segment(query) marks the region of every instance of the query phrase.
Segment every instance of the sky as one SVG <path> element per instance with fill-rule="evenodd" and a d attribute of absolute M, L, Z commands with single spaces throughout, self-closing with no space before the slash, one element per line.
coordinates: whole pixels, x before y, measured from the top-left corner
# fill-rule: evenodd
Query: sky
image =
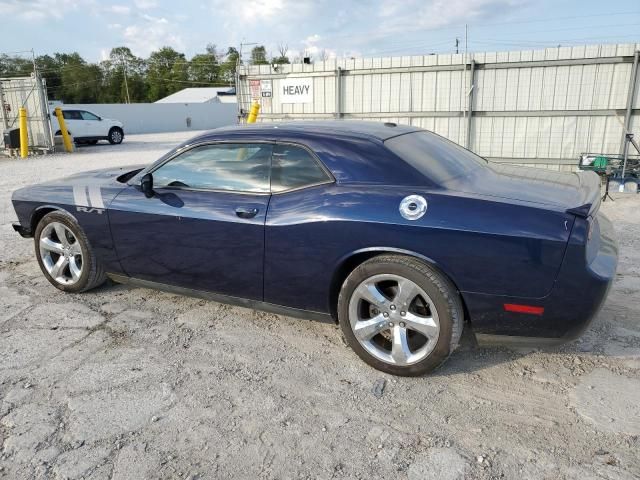
<path fill-rule="evenodd" d="M 287 45 L 290 58 L 305 53 L 318 58 L 322 52 L 331 57 L 372 57 L 456 52 L 455 41 L 459 39 L 459 52 L 465 51 L 465 25 L 467 25 L 467 49 L 474 52 L 530 49 L 561 45 L 640 42 L 640 0 L 360 0 L 109 0 L 0 0 L 0 53 L 24 52 L 33 49 L 36 55 L 77 51 L 86 59 L 93 62 L 106 58 L 112 47 L 127 46 L 137 55 L 143 57 L 163 46 L 170 46 L 190 57 L 205 50 L 206 44 L 215 44 L 221 50 L 242 44 L 244 58 L 248 57 L 253 43 L 264 44 L 269 55 L 278 55 L 278 46 Z"/>

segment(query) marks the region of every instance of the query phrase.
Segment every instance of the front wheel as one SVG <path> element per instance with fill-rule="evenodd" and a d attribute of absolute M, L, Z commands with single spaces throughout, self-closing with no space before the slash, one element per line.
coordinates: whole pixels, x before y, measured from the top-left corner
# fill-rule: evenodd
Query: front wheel
<path fill-rule="evenodd" d="M 360 358 L 373 367 L 387 373 L 404 376 L 422 375 L 434 370 L 444 362 L 457 346 L 462 333 L 463 323 L 463 311 L 458 291 L 447 278 L 420 260 L 410 257 L 398 255 L 381 255 L 364 262 L 349 275 L 342 286 L 338 302 L 339 323 L 348 343 Z"/>
<path fill-rule="evenodd" d="M 109 131 L 108 136 L 108 140 L 110 144 L 121 144 L 124 138 L 124 134 L 122 129 L 118 127 L 112 127 Z"/>
<path fill-rule="evenodd" d="M 105 282 L 106 276 L 102 267 L 98 261 L 84 232 L 80 226 L 71 215 L 57 211 L 46 214 L 38 224 L 34 236 L 36 257 L 43 273 L 49 282 L 60 290 L 73 293 L 85 291 L 98 286 Z"/>

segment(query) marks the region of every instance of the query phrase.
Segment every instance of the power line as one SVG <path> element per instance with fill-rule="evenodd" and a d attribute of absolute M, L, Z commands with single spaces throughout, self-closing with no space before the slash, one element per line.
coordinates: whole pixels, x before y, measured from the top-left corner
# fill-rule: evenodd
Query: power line
<path fill-rule="evenodd" d="M 229 85 L 227 84 L 221 85 L 220 82 L 202 82 L 198 81 L 180 80 L 175 79 L 161 78 L 161 80 L 172 82 L 180 83 L 197 84 L 209 85 L 210 86 L 215 87 L 219 86 L 220 87 L 226 87 Z"/>

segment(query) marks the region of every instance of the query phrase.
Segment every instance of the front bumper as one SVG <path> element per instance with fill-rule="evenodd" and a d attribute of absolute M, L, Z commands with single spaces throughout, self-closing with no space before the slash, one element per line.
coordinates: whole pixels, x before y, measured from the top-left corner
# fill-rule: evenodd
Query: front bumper
<path fill-rule="evenodd" d="M 26 228 L 22 226 L 19 222 L 13 222 L 12 225 L 13 229 L 17 232 L 24 238 L 32 238 L 33 236 L 31 229 Z"/>

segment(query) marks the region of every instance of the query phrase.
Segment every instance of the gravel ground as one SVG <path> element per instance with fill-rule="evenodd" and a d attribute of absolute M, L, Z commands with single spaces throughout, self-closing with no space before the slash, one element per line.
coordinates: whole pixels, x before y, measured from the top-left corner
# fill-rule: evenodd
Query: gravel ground
<path fill-rule="evenodd" d="M 93 168 L 153 161 L 186 134 L 130 136 L 121 146 L 102 145 L 80 149 L 78 153 L 21 160 L 0 160 L 0 478 L 16 479 L 269 478 L 383 478 L 434 479 L 467 478 L 630 479 L 640 477 L 640 196 L 619 196 L 602 206 L 616 226 L 622 248 L 618 275 L 607 302 L 591 328 L 581 339 L 557 349 L 537 350 L 481 349 L 467 333 L 462 346 L 436 374 L 423 378 L 393 378 L 367 367 L 344 344 L 336 325 L 288 318 L 144 289 L 111 285 L 80 295 L 60 293 L 46 282 L 35 261 L 32 243 L 11 231 L 10 191 L 21 186 Z"/>

